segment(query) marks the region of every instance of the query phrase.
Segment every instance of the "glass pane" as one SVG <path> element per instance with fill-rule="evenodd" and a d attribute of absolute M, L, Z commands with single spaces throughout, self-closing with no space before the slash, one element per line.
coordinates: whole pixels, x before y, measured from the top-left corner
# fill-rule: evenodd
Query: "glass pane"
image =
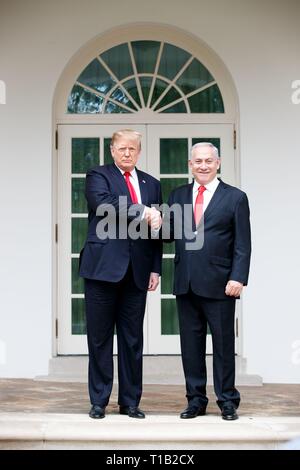
<path fill-rule="evenodd" d="M 68 99 L 68 108 L 67 112 L 74 114 L 81 114 L 90 113 L 88 114 L 102 113 L 103 109 L 103 103 L 104 101 L 102 97 L 97 96 L 91 92 L 87 91 L 78 85 L 74 85 Z"/>
<path fill-rule="evenodd" d="M 161 299 L 161 335 L 175 335 L 179 334 L 179 325 L 175 299 Z"/>
<path fill-rule="evenodd" d="M 163 202 L 167 203 L 170 192 L 177 187 L 188 183 L 189 182 L 188 178 L 161 178 L 160 180 L 162 188 Z"/>
<path fill-rule="evenodd" d="M 136 81 L 135 79 L 131 79 L 127 81 L 122 83 L 123 87 L 126 88 L 126 89 L 139 106 L 141 107 L 141 104 L 137 88 Z"/>
<path fill-rule="evenodd" d="M 106 105 L 104 113 L 120 113 L 118 114 L 125 113 L 131 113 L 130 111 L 121 107 L 110 101 L 108 101 Z"/>
<path fill-rule="evenodd" d="M 187 113 L 186 105 L 185 105 L 184 101 L 182 101 L 178 103 L 177 104 L 162 111 L 160 112 L 165 113 Z"/>
<path fill-rule="evenodd" d="M 183 73 L 178 79 L 176 83 L 183 91 L 186 94 L 199 88 L 214 80 L 212 76 L 206 68 L 195 58 Z"/>
<path fill-rule="evenodd" d="M 104 138 L 104 164 L 109 164 L 114 162 L 113 157 L 112 159 L 110 148 L 111 138 Z"/>
<path fill-rule="evenodd" d="M 155 110 L 158 110 L 166 105 L 171 103 L 179 98 L 181 98 L 181 96 L 177 90 L 173 87 L 172 87 L 163 98 L 159 103 Z"/>
<path fill-rule="evenodd" d="M 160 141 L 160 174 L 181 173 L 188 173 L 188 138 L 182 138 L 178 139 L 176 138 L 161 138 Z"/>
<path fill-rule="evenodd" d="M 86 334 L 86 329 L 85 308 L 85 303 L 84 299 L 80 299 L 76 298 L 77 299 L 72 299 L 72 335 L 82 334 Z"/>
<path fill-rule="evenodd" d="M 148 77 L 140 77 L 140 81 L 142 89 L 145 105 L 147 105 L 148 98 L 152 82 L 152 78 Z"/>
<path fill-rule="evenodd" d="M 177 74 L 190 57 L 190 54 L 182 49 L 172 45 L 165 43 L 163 49 L 158 74 L 166 77 L 172 80 Z"/>
<path fill-rule="evenodd" d="M 172 294 L 173 290 L 173 280 L 174 266 L 174 262 L 173 258 L 163 258 L 162 262 L 162 266 L 161 287 L 161 294 Z"/>
<path fill-rule="evenodd" d="M 133 74 L 133 70 L 131 60 L 127 43 L 126 43 L 116 46 L 101 54 L 101 57 L 109 67 L 119 80 L 121 80 L 124 78 Z"/>
<path fill-rule="evenodd" d="M 77 81 L 94 89 L 104 94 L 105 94 L 113 87 L 116 82 L 109 74 L 99 61 L 98 59 L 94 59 L 84 70 L 78 78 Z"/>
<path fill-rule="evenodd" d="M 83 278 L 79 277 L 79 258 L 72 258 L 72 293 L 75 294 L 80 294 L 84 293 L 84 283 Z"/>
<path fill-rule="evenodd" d="M 220 157 L 221 155 L 221 147 L 220 138 L 204 137 L 200 137 L 202 138 L 192 138 L 192 145 L 193 145 L 200 142 L 207 142 L 212 143 L 217 149 L 218 147 L 219 155 Z M 219 175 L 221 172 L 221 164 L 217 172 Z"/>
<path fill-rule="evenodd" d="M 84 245 L 87 234 L 88 223 L 88 219 L 86 218 L 72 218 L 72 253 L 75 254 L 80 253 L 80 252 Z"/>
<path fill-rule="evenodd" d="M 87 203 L 85 197 L 85 178 L 72 178 L 72 213 L 86 213 L 88 212 L 87 207 Z"/>
<path fill-rule="evenodd" d="M 159 97 L 167 87 L 168 85 L 168 83 L 162 80 L 158 79 L 156 79 L 153 91 L 152 100 L 151 98 L 151 103 L 150 107 L 153 106 Z M 161 107 L 160 103 L 159 106 L 160 107 Z"/>
<path fill-rule="evenodd" d="M 132 45 L 133 52 L 138 73 L 154 73 L 160 44 L 159 42 L 151 41 L 136 41 L 131 43 Z"/>
<path fill-rule="evenodd" d="M 72 138 L 72 174 L 81 173 L 85 173 L 91 168 L 95 166 L 99 165 L 99 138 Z"/>
<path fill-rule="evenodd" d="M 110 96 L 110 97 L 119 102 L 129 107 L 134 110 L 138 110 L 137 109 L 125 94 L 123 90 L 121 88 L 117 88 Z"/>
<path fill-rule="evenodd" d="M 188 98 L 189 103 L 190 107 L 192 113 L 223 113 L 224 109 L 222 97 L 219 89 L 217 85 L 213 85 L 213 86 L 203 91 Z"/>
<path fill-rule="evenodd" d="M 175 242 L 171 242 L 173 243 L 163 243 L 163 253 L 166 254 L 174 254 L 175 252 Z"/>

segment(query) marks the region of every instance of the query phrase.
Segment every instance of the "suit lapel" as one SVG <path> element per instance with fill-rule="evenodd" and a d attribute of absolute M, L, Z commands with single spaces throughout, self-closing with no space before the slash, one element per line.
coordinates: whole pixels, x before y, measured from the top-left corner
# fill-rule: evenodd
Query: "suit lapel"
<path fill-rule="evenodd" d="M 127 195 L 130 202 L 131 197 L 124 177 L 120 171 L 115 164 L 111 164 L 111 172 L 114 178 L 114 182 L 117 188 L 120 195 Z M 142 175 L 140 171 L 136 167 L 136 171 L 138 178 L 142 204 L 147 205 L 149 197 L 148 185 L 146 179 Z"/>
<path fill-rule="evenodd" d="M 191 228 L 194 233 L 196 229 L 196 228 L 194 216 L 193 205 L 193 187 L 194 183 L 193 182 L 186 186 L 187 190 L 186 194 L 184 198 L 184 204 L 187 204 L 187 207 L 183 208 L 184 212 L 184 226 L 187 227 Z"/>
<path fill-rule="evenodd" d="M 130 202 L 131 198 L 126 182 L 124 177 L 120 171 L 116 166 L 115 164 L 111 164 L 111 165 L 110 169 L 113 176 L 114 182 L 114 184 L 120 195 L 126 195 L 128 198 Z"/>
<path fill-rule="evenodd" d="M 136 168 L 136 172 L 138 177 L 140 192 L 141 196 L 141 200 L 142 204 L 147 205 L 148 205 L 149 195 L 149 191 L 148 184 L 146 180 L 142 175 L 140 171 Z"/>
<path fill-rule="evenodd" d="M 217 209 L 224 196 L 224 190 L 226 189 L 226 185 L 221 180 L 211 199 L 208 205 L 200 222 L 207 219 L 215 209 Z M 187 212 L 187 216 L 186 214 L 187 219 L 185 222 L 190 224 L 190 219 L 192 216 L 192 224 L 188 226 L 192 226 L 192 230 L 195 231 L 196 229 L 194 217 L 193 204 L 193 188 L 194 182 L 193 182 L 187 186 L 187 192 L 184 198 L 184 205 L 186 202 L 191 205 L 192 210 Z"/>
<path fill-rule="evenodd" d="M 194 182 L 193 182 L 188 185 L 188 196 L 187 194 L 188 203 L 193 205 L 193 188 Z"/>
<path fill-rule="evenodd" d="M 218 208 L 218 207 L 224 196 L 224 190 L 226 190 L 226 186 L 220 179 L 220 182 L 215 191 L 204 213 L 204 219 L 207 219 L 216 208 Z"/>

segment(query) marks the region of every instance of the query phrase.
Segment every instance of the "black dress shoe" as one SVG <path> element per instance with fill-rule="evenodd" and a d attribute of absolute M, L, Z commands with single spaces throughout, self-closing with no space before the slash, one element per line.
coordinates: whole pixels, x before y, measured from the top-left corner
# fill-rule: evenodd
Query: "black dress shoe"
<path fill-rule="evenodd" d="M 188 419 L 197 417 L 198 416 L 202 416 L 206 414 L 206 406 L 202 405 L 202 406 L 193 405 L 189 405 L 180 415 L 180 418 L 184 419 Z"/>
<path fill-rule="evenodd" d="M 100 419 L 105 417 L 105 408 L 100 406 L 101 405 L 92 405 L 91 409 L 89 413 L 89 416 L 92 418 L 96 419 Z"/>
<path fill-rule="evenodd" d="M 141 419 L 145 418 L 145 416 L 144 412 L 137 407 L 135 406 L 120 406 L 119 409 L 119 413 L 123 415 L 128 415 L 129 417 Z"/>
<path fill-rule="evenodd" d="M 226 420 L 236 420 L 238 419 L 238 415 L 236 411 L 236 409 L 234 405 L 230 403 L 231 404 L 224 404 L 221 409 L 221 414 L 223 419 Z"/>

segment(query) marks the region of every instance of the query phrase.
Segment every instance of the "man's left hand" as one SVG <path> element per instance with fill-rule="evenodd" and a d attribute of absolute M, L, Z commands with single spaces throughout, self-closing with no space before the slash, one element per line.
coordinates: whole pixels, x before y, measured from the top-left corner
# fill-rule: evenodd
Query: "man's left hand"
<path fill-rule="evenodd" d="M 229 296 L 235 297 L 239 297 L 241 293 L 243 288 L 243 284 L 237 281 L 231 280 L 229 280 L 226 286 L 225 290 L 225 294 Z"/>
<path fill-rule="evenodd" d="M 159 274 L 157 273 L 151 273 L 150 276 L 149 280 L 148 291 L 154 291 L 157 287 L 159 283 Z"/>

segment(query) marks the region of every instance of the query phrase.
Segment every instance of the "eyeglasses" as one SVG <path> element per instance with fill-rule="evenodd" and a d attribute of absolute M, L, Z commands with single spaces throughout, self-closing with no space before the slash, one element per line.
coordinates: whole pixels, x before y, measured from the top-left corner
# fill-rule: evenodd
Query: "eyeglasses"
<path fill-rule="evenodd" d="M 137 149 L 133 147 L 114 147 L 117 151 L 118 152 L 121 154 L 125 154 L 128 149 L 129 154 L 133 154 L 137 152 Z"/>

